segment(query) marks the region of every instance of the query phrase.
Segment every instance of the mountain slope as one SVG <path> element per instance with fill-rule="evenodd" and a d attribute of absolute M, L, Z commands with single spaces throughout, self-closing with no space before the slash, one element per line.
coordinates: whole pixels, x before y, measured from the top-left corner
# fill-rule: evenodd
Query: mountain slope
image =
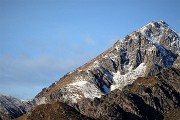
<path fill-rule="evenodd" d="M 43 103 L 45 102 L 41 99 L 37 99 L 26 101 L 18 99 L 14 97 L 0 94 L 0 119 L 4 120 L 8 119 L 7 120 L 11 119 L 16 118 L 22 115 L 28 111 L 30 111 L 32 107 Z"/>
<path fill-rule="evenodd" d="M 95 98 L 94 101 L 87 99 L 80 103 L 79 106 L 76 106 L 73 108 L 69 106 L 64 103 L 57 102 L 50 104 L 46 104 L 35 107 L 34 109 L 25 115 L 16 120 L 39 120 L 43 119 L 47 120 L 51 119 L 58 120 L 60 119 L 65 120 L 73 119 L 74 120 L 78 119 L 79 120 L 87 119 L 108 120 L 160 120 L 167 119 L 177 120 L 179 119 L 178 115 L 180 107 L 180 69 L 169 68 L 163 70 L 158 74 L 154 76 L 144 77 L 137 78 L 131 85 L 128 85 L 123 88 L 122 91 L 117 89 L 104 96 L 100 98 Z"/>
<path fill-rule="evenodd" d="M 16 119 L 17 120 L 94 120 L 92 119 L 87 117 L 79 113 L 78 111 L 64 103 L 58 102 L 56 102 L 52 104 L 43 104 L 38 106 L 34 108 L 33 109 L 32 111 Z"/>
<path fill-rule="evenodd" d="M 157 119 L 160 120 L 164 119 L 164 114 L 166 118 L 171 117 L 172 120 L 177 119 L 177 114 L 171 115 L 170 116 L 169 112 L 173 113 L 175 111 L 179 114 L 180 102 L 180 94 L 179 90 L 180 86 L 180 69 L 168 68 L 169 69 L 165 69 L 155 76 L 147 77 L 143 77 L 139 78 L 133 82 L 133 84 L 127 86 L 122 89 L 122 91 L 118 90 L 115 90 L 106 95 L 99 99 L 97 97 L 92 103 L 91 101 L 87 101 L 82 103 L 79 108 L 81 112 L 82 113 L 88 116 L 94 117 L 95 119 L 110 120 L 117 120 L 121 119 L 126 120 L 126 119 L 131 120 L 137 119 L 138 120 L 153 120 Z"/>
<path fill-rule="evenodd" d="M 156 22 L 153 21 L 131 33 L 121 40 L 119 40 L 110 48 L 89 62 L 64 76 L 58 81 L 54 83 L 47 88 L 44 88 L 33 100 L 25 102 L 13 98 L 1 97 L 0 113 L 5 117 L 15 118 L 30 110 L 32 107 L 37 106 L 34 110 L 39 109 L 46 116 L 44 109 L 44 107 L 52 107 L 51 103 L 59 105 L 62 107 L 64 102 L 66 107 L 62 109 L 73 107 L 72 109 L 76 108 L 76 112 L 72 114 L 80 115 L 83 114 L 91 118 L 99 119 L 112 118 L 116 118 L 129 119 L 133 118 L 142 119 L 151 117 L 145 115 L 144 111 L 150 110 L 153 113 L 149 114 L 155 119 L 158 117 L 163 119 L 163 115 L 175 108 L 179 105 L 179 76 L 178 70 L 170 69 L 170 67 L 180 68 L 180 40 L 179 36 L 169 25 L 162 21 Z M 97 114 L 92 112 L 96 109 L 87 106 L 90 104 L 97 101 L 100 97 L 103 104 L 98 104 L 98 109 Z M 154 76 L 164 69 L 170 73 L 166 74 L 164 71 L 162 75 Z M 37 105 L 42 104 L 46 104 L 39 108 Z M 37 114 L 32 111 L 30 113 L 35 114 L 35 119 Z M 162 94 L 156 94 L 153 90 L 157 92 Z M 172 75 L 172 79 L 167 77 Z M 49 115 L 56 118 L 57 116 Z M 153 89 L 149 89 L 149 87 L 153 87 Z M 109 100 L 115 98 L 114 101 Z M 81 103 L 87 103 L 88 103 L 84 105 Z M 76 114 L 78 110 L 80 113 Z M 117 99 L 116 96 L 120 96 Z M 164 100 L 168 98 L 168 101 Z M 137 102 L 141 100 L 141 103 Z M 53 111 L 58 114 L 57 111 Z M 113 111 L 114 113 L 110 112 L 108 111 Z M 63 113 L 59 117 L 64 115 Z"/>
<path fill-rule="evenodd" d="M 133 83 L 133 81 L 139 77 L 154 75 L 161 71 L 162 69 L 167 67 L 171 67 L 180 54 L 180 40 L 178 34 L 172 29 L 166 23 L 162 21 L 156 22 L 153 21 L 139 29 L 131 33 L 121 40 L 117 41 L 113 46 L 98 56 L 86 64 L 80 67 L 74 71 L 67 74 L 58 81 L 54 83 L 49 87 L 42 90 L 36 97 L 37 98 L 45 97 L 47 102 L 57 101 L 62 101 L 68 103 L 80 103 L 83 99 L 88 98 L 92 100 L 96 97 L 100 98 L 101 96 L 110 92 L 116 89 L 121 89 L 125 86 Z"/>

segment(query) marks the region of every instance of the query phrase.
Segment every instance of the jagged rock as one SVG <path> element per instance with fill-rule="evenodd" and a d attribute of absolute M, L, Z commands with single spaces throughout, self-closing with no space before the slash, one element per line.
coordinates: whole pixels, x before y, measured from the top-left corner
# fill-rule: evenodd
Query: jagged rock
<path fill-rule="evenodd" d="M 103 96 L 100 98 L 95 98 L 94 101 L 90 101 L 86 100 L 86 101 L 81 103 L 79 107 L 79 110 L 85 115 L 90 117 L 94 117 L 95 119 L 110 120 L 127 120 L 125 119 L 132 120 L 136 119 L 139 120 L 156 120 L 154 119 L 163 120 L 164 118 L 164 114 L 167 114 L 175 108 L 179 110 L 180 106 L 180 94 L 178 90 L 177 86 L 180 87 L 180 70 L 178 69 L 170 68 L 162 71 L 158 74 L 155 76 L 147 77 L 143 77 L 139 78 L 133 82 L 133 84 L 127 86 L 122 89 L 122 91 L 118 90 L 115 90 L 111 92 L 105 96 Z M 173 85 L 176 84 L 176 86 Z"/>

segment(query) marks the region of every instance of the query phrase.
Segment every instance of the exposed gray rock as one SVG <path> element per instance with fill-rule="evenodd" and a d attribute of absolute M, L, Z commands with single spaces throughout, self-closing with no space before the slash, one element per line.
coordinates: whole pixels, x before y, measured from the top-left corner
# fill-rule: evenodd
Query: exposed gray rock
<path fill-rule="evenodd" d="M 122 91 L 118 90 L 115 90 L 104 96 L 99 99 L 100 98 L 95 98 L 94 101 L 87 100 L 81 103 L 79 107 L 79 109 L 84 115 L 95 118 L 95 119 L 108 120 L 127 120 L 125 119 L 132 120 L 136 119 L 139 120 L 156 120 L 154 119 L 163 120 L 164 118 L 164 114 L 166 114 L 170 111 L 180 108 L 180 94 L 179 90 L 180 84 L 180 69 L 168 68 L 170 69 L 165 69 L 155 76 L 138 78 L 138 79 L 134 81 L 134 83 L 123 88 Z"/>

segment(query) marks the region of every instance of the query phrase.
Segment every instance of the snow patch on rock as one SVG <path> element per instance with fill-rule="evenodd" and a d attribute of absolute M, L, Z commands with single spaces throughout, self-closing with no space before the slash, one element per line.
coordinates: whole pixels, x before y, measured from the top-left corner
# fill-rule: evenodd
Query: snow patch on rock
<path fill-rule="evenodd" d="M 66 89 L 70 94 L 67 94 L 63 96 L 65 99 L 69 99 L 72 100 L 73 103 L 77 103 L 78 99 L 81 99 L 83 97 L 88 98 L 93 100 L 96 97 L 100 98 L 102 94 L 100 90 L 97 87 L 97 86 L 92 83 L 91 83 L 88 81 L 82 80 L 84 81 L 79 80 L 81 81 L 77 81 L 70 84 L 65 87 Z"/>
<path fill-rule="evenodd" d="M 145 76 L 146 66 L 144 63 L 141 63 L 136 69 L 132 70 L 123 75 L 122 76 L 118 70 L 117 73 L 113 73 L 113 76 L 114 84 L 112 84 L 110 90 L 112 91 L 116 89 L 121 89 L 125 86 L 129 84 L 132 84 L 134 80 L 138 78 L 138 77 L 142 77 Z"/>

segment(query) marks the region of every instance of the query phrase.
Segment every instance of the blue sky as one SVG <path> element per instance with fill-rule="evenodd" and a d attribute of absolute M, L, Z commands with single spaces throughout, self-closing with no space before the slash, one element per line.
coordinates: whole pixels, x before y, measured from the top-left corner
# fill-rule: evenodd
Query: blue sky
<path fill-rule="evenodd" d="M 47 87 L 53 82 L 57 80 L 66 73 L 71 71 L 87 62 L 114 44 L 117 40 L 122 38 L 126 35 L 153 20 L 156 21 L 163 20 L 167 22 L 175 31 L 180 32 L 180 0 L 0 0 L 0 93 L 14 96 L 23 99 L 32 99 L 42 88 Z"/>

